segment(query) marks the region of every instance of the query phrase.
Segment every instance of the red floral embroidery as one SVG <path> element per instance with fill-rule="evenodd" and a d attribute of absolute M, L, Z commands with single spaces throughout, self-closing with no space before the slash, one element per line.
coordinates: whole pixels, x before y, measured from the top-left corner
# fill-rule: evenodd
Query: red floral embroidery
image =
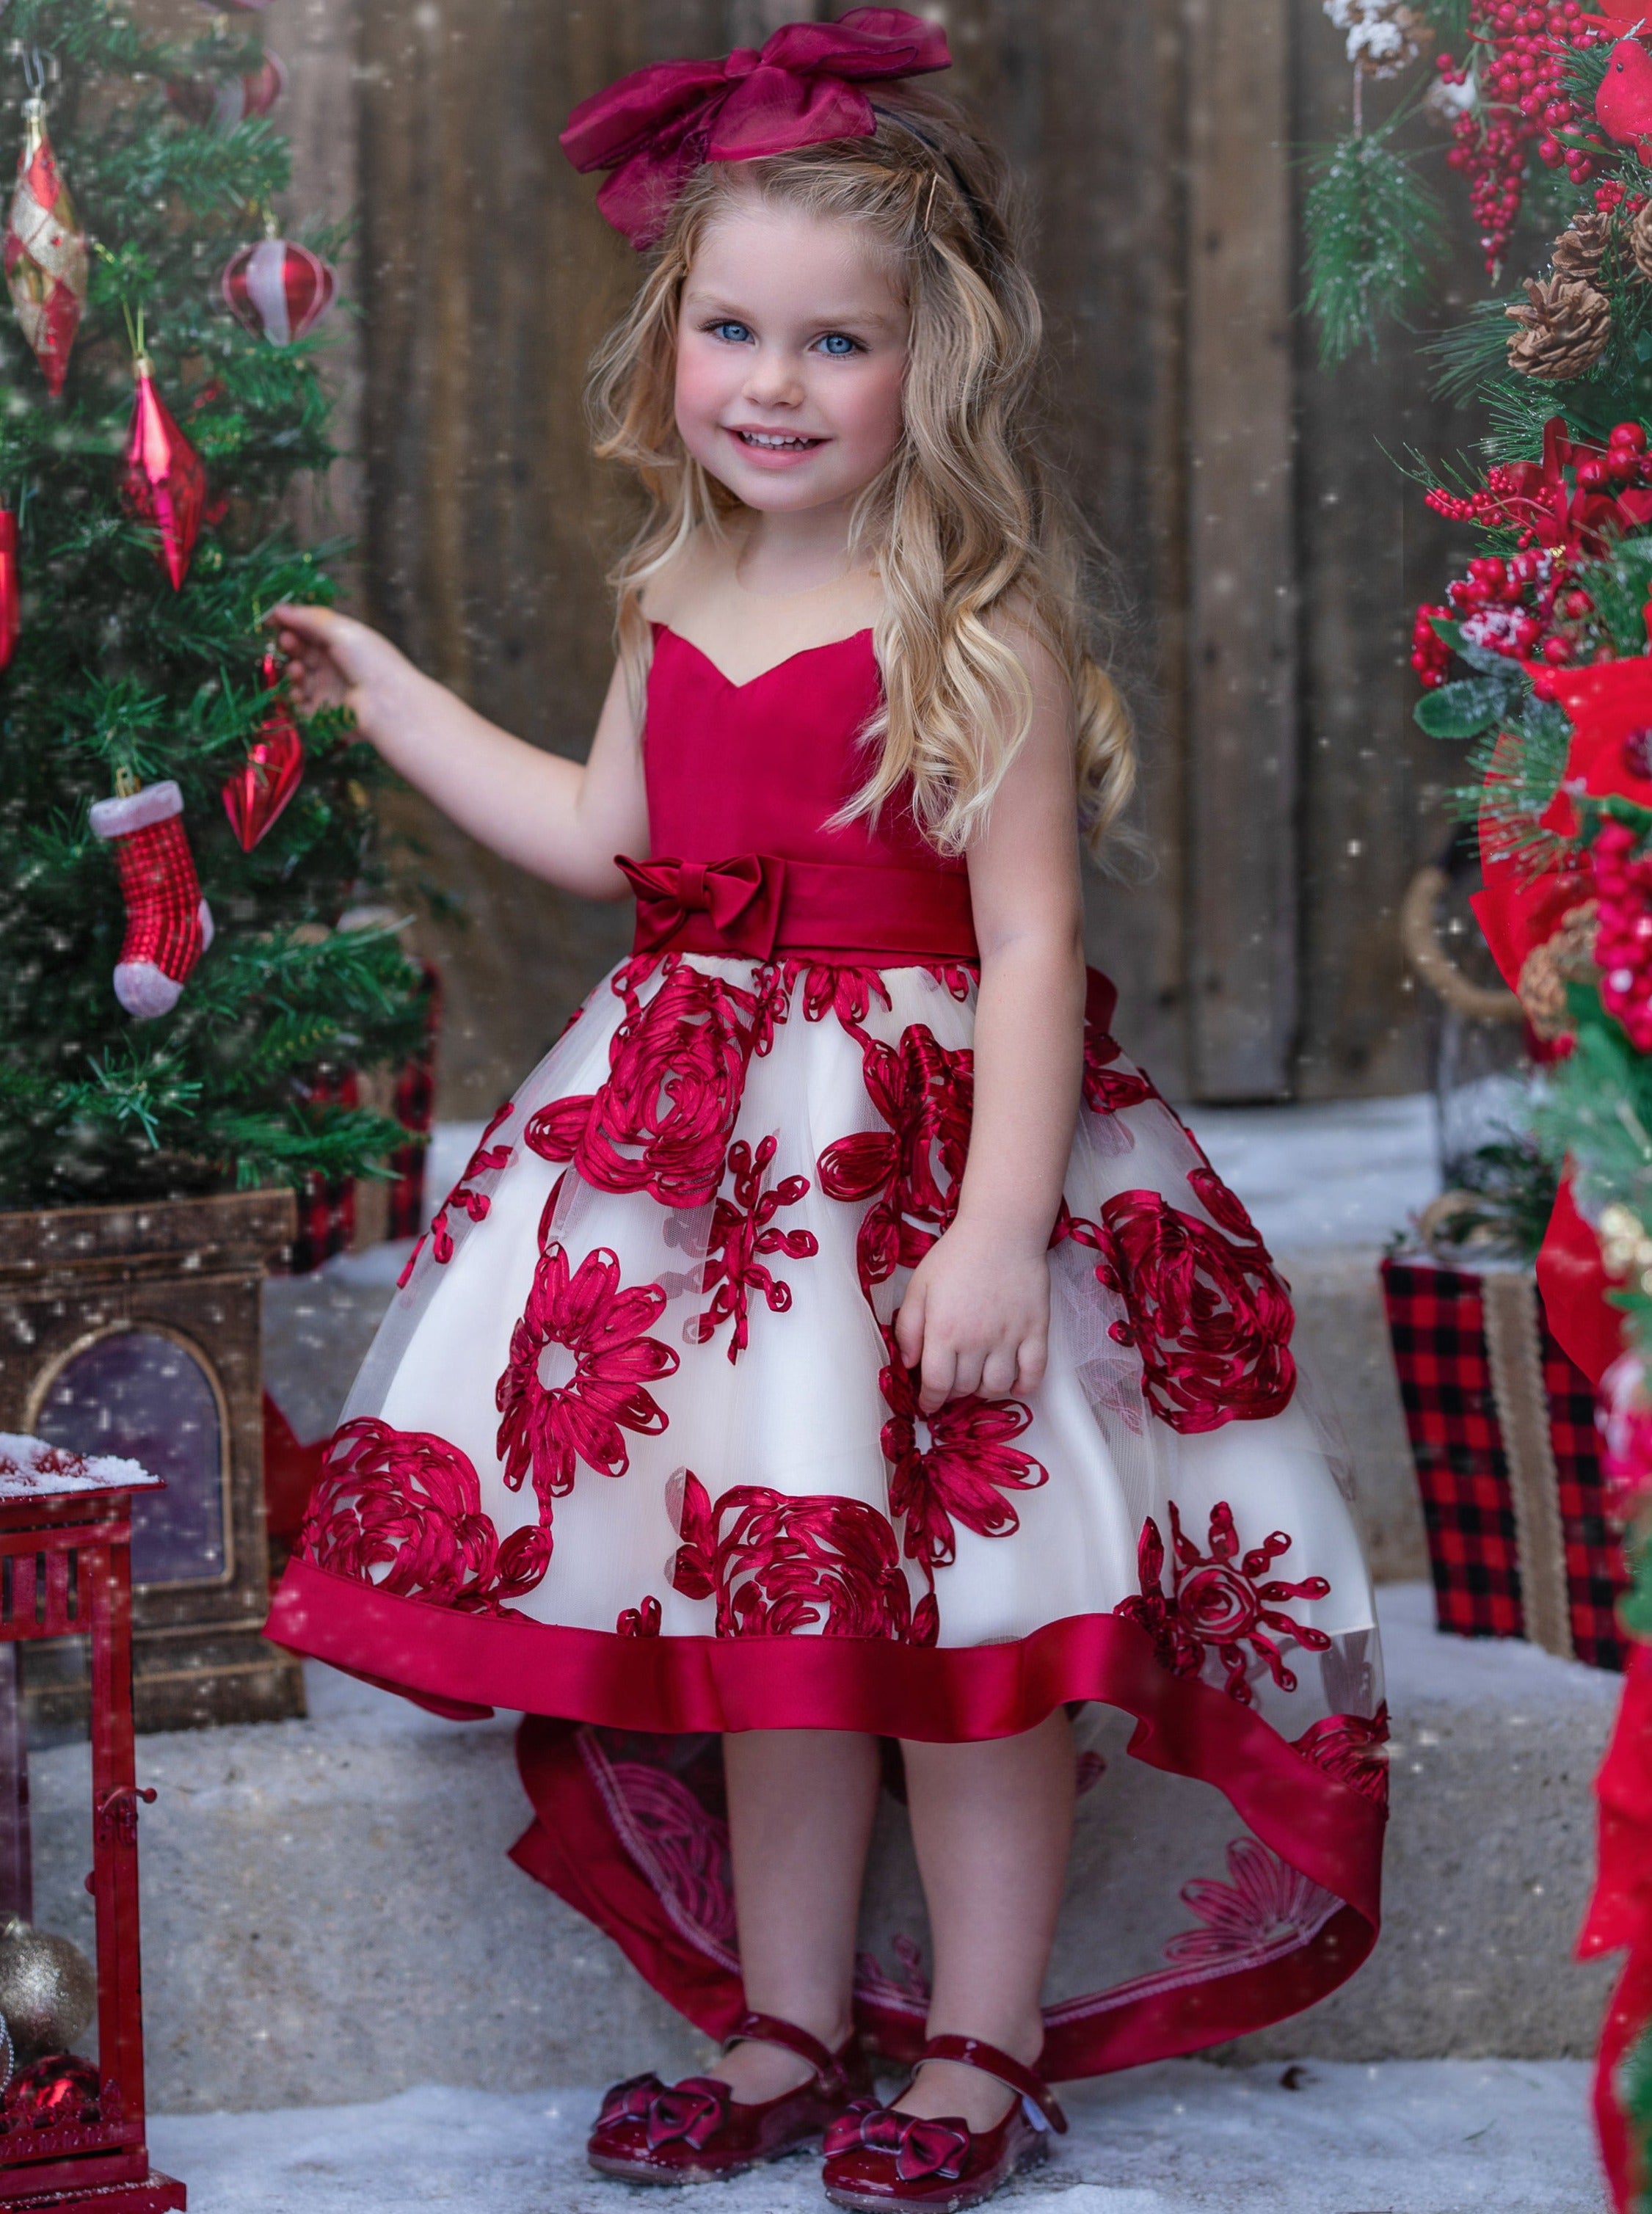
<path fill-rule="evenodd" d="M 708 1203 L 718 1188 L 753 1045 L 754 996 L 684 963 L 671 969 L 657 994 L 645 1005 L 630 991 L 627 1014 L 610 1043 L 610 1074 L 598 1093 L 553 1101 L 529 1118 L 523 1135 L 531 1149 L 549 1161 L 572 1161 L 578 1175 L 596 1188 L 615 1192 L 647 1191 L 664 1205 L 683 1208 Z"/>
<path fill-rule="evenodd" d="M 932 1593 L 913 1606 L 893 1529 L 884 1517 L 864 1502 L 835 1495 L 790 1497 L 767 1487 L 736 1486 L 713 1504 L 702 1483 L 690 1471 L 684 1471 L 679 1528 L 682 1541 L 670 1576 L 675 1589 L 690 1599 L 716 1598 L 716 1635 L 725 1637 L 792 1634 L 819 1625 L 822 1635 L 933 1645 L 939 1636 L 939 1613 Z"/>
<path fill-rule="evenodd" d="M 890 1338 L 888 1363 L 879 1375 L 880 1391 L 892 1411 L 881 1433 L 882 1450 L 892 1470 L 890 1495 L 891 1512 L 904 1521 L 904 1550 L 929 1572 L 953 1563 L 957 1551 L 953 1517 L 978 1535 L 989 1538 L 1012 1535 L 1019 1527 L 1019 1515 L 1000 1492 L 1040 1488 L 1049 1473 L 1034 1458 L 1013 1446 L 1033 1419 L 1027 1405 L 1013 1400 L 988 1401 L 972 1395 L 952 1398 L 927 1416 L 919 1408 L 917 1376 L 907 1369 Z"/>
<path fill-rule="evenodd" d="M 398 1431 L 376 1417 L 360 1417 L 342 1427 L 330 1441 L 299 1540 L 299 1556 L 318 1567 L 371 1584 L 384 1592 L 468 1612 L 497 1615 L 512 1612 L 505 1603 L 532 1590 L 543 1579 L 553 1552 L 549 1526 L 519 1528 L 502 1542 L 482 1508 L 474 1465 L 461 1449 L 435 1434 Z"/>
<path fill-rule="evenodd" d="M 808 1230 L 785 1231 L 772 1226 L 777 1210 L 798 1204 L 810 1189 L 809 1178 L 796 1175 L 764 1191 L 764 1179 L 778 1147 L 772 1135 L 761 1141 L 755 1153 L 743 1140 L 730 1147 L 727 1167 L 733 1182 L 732 1196 L 718 1198 L 711 1229 L 702 1288 L 716 1290 L 710 1306 L 688 1324 L 686 1333 L 692 1342 L 706 1343 L 724 1320 L 735 1320 L 727 1354 L 731 1364 L 747 1344 L 749 1297 L 760 1293 L 773 1312 L 786 1312 L 792 1300 L 790 1287 L 764 1266 L 762 1257 L 783 1253 L 792 1258 L 813 1257 L 818 1251 L 817 1238 Z"/>
<path fill-rule="evenodd" d="M 1190 1171 L 1188 1183 L 1229 1235 L 1175 1208 L 1157 1191 L 1137 1189 L 1106 1200 L 1101 1215 L 1107 1241 L 1096 1277 L 1124 1300 L 1129 1316 L 1110 1326 L 1115 1342 L 1135 1346 L 1143 1361 L 1143 1390 L 1155 1415 L 1184 1434 L 1208 1432 L 1236 1419 L 1259 1420 L 1282 1412 L 1293 1398 L 1297 1371 L 1288 1345 L 1294 1319 L 1288 1293 L 1243 1208 L 1207 1167 Z"/>
<path fill-rule="evenodd" d="M 1325 1652 L 1332 1642 L 1324 1631 L 1297 1622 L 1277 1610 L 1284 1600 L 1323 1599 L 1331 1588 L 1324 1576 L 1314 1576 L 1295 1582 L 1266 1578 L 1274 1562 L 1292 1546 L 1290 1536 L 1276 1531 L 1240 1558 L 1233 1510 L 1224 1501 L 1212 1509 L 1206 1555 L 1183 1532 L 1177 1504 L 1168 1506 L 1173 1553 L 1170 1593 L 1161 1585 L 1166 1554 L 1157 1524 L 1149 1517 L 1144 1523 L 1138 1547 L 1141 1596 L 1124 1599 L 1114 1612 L 1140 1624 L 1152 1638 L 1159 1663 L 1178 1677 L 1199 1675 L 1208 1648 L 1214 1648 L 1227 1673 L 1225 1690 L 1239 1704 L 1252 1703 L 1245 1648 L 1265 1663 L 1275 1684 L 1288 1692 L 1297 1689 L 1297 1679 L 1284 1664 L 1278 1639 L 1292 1640 L 1308 1651 Z"/>
<path fill-rule="evenodd" d="M 889 1128 L 852 1135 L 829 1146 L 818 1158 L 822 1191 L 840 1201 L 875 1200 L 860 1225 L 856 1251 L 863 1288 L 887 1280 L 899 1266 L 915 1266 L 951 1221 L 967 1154 L 973 1105 L 973 1054 L 968 1049 L 950 1050 L 940 1047 L 927 1027 L 912 1024 L 903 1033 L 897 1049 L 868 1039 L 863 1045 L 864 1082 L 872 1104 Z"/>
<path fill-rule="evenodd" d="M 1098 1115 L 1110 1115 L 1141 1104 L 1155 1096 L 1153 1086 L 1143 1073 L 1131 1069 L 1119 1069 L 1113 1066 L 1122 1059 L 1122 1049 L 1105 1028 L 1097 1024 L 1086 1010 L 1081 1093 L 1086 1105 Z"/>
<path fill-rule="evenodd" d="M 1172 1937 L 1165 1946 L 1165 1959 L 1172 1962 L 1232 1968 L 1248 1960 L 1258 1963 L 1298 1948 L 1319 1927 L 1337 1903 L 1334 1896 L 1251 1837 L 1233 1839 L 1226 1851 L 1231 1882 L 1197 1877 L 1183 1887 L 1180 1896 L 1204 1926 Z"/>
<path fill-rule="evenodd" d="M 1373 1718 L 1343 1713 L 1323 1717 L 1293 1741 L 1295 1749 L 1306 1758 L 1386 1810 L 1389 1787 L 1387 1758 L 1384 1750 L 1389 1737 L 1389 1716 L 1386 1703 Z"/>
<path fill-rule="evenodd" d="M 858 1031 L 866 1020 L 875 1000 L 887 1010 L 893 1003 L 879 970 L 872 967 L 829 964 L 792 956 L 773 964 L 760 974 L 757 988 L 763 1025 L 759 1051 L 766 1053 L 771 1045 L 773 1029 L 789 1019 L 792 997 L 800 978 L 804 985 L 802 1010 L 805 1021 L 817 1024 L 830 1013 L 848 1031 Z"/>
<path fill-rule="evenodd" d="M 571 1490 L 579 1459 L 609 1477 L 624 1474 L 630 1463 L 622 1429 L 655 1436 L 667 1428 L 667 1417 L 645 1385 L 672 1373 L 680 1363 L 676 1353 L 646 1333 L 664 1308 L 665 1294 L 657 1285 L 621 1287 L 618 1259 L 611 1251 L 597 1248 L 571 1275 L 566 1250 L 554 1243 L 541 1255 L 523 1314 L 513 1330 L 509 1363 L 496 1388 L 496 1404 L 501 1416 L 497 1444 L 507 1486 L 518 1489 L 529 1472 L 547 1521 L 551 1500 Z M 541 1361 L 552 1346 L 572 1355 L 573 1372 L 565 1383 L 549 1386 L 541 1377 Z"/>
<path fill-rule="evenodd" d="M 508 1100 L 493 1116 L 462 1174 L 433 1218 L 431 1227 L 435 1262 L 444 1264 L 451 1260 L 455 1248 L 449 1227 L 449 1210 L 462 1210 L 474 1223 L 484 1220 L 491 1209 L 491 1196 L 472 1190 L 472 1180 L 485 1173 L 503 1170 L 509 1163 L 514 1148 L 508 1145 L 490 1145 L 493 1134 L 514 1113 L 514 1103 Z"/>
<path fill-rule="evenodd" d="M 622 1610 L 616 1619 L 616 1635 L 627 1637 L 658 1637 L 661 1633 L 663 1618 L 660 1600 L 651 1594 L 645 1597 L 639 1605 Z"/>

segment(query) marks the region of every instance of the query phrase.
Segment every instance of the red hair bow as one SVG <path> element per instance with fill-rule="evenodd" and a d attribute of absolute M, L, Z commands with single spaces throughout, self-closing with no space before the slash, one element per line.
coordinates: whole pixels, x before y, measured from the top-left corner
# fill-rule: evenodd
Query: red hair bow
<path fill-rule="evenodd" d="M 950 51 L 940 28 L 902 9 L 860 6 L 831 23 L 796 22 L 784 26 L 759 50 L 738 48 L 720 60 L 661 62 L 634 71 L 575 107 L 559 142 L 577 170 L 613 170 L 597 197 L 599 211 L 639 250 L 655 242 L 664 230 L 671 204 L 689 174 L 704 162 L 756 159 L 837 138 L 872 136 L 877 125 L 872 107 L 860 83 L 935 71 L 951 66 Z"/>

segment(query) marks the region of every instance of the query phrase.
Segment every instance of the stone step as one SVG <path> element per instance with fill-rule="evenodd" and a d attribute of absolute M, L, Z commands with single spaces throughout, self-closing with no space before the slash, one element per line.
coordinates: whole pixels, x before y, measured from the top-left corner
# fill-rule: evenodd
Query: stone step
<path fill-rule="evenodd" d="M 613 1947 L 505 1859 L 527 1815 L 506 1720 L 455 1727 L 315 1666 L 307 1720 L 141 1738 L 138 1779 L 159 1791 L 142 1825 L 144 1982 L 151 2093 L 157 2108 L 187 2113 L 377 2100 L 431 2081 L 511 2093 L 701 2064 L 707 2048 L 638 1979 Z M 1589 1783 L 1615 1706 L 1616 1680 L 1519 1643 L 1471 1644 L 1432 1631 L 1425 1587 L 1397 1585 L 1381 1593 L 1396 1735 L 1386 1930 L 1355 1982 L 1310 2013 L 1233 2049 L 1235 2059 L 1316 2055 L 1349 2061 L 1448 2056 L 1578 2057 L 1591 2051 L 1608 1971 L 1569 1960 L 1592 1862 Z M 89 1905 L 82 1889 L 89 1787 L 83 1747 L 38 1752 L 32 1767 L 39 1920 L 89 1944 Z M 1152 1773 L 1121 1758 L 1102 1780 L 1111 1835 L 1151 1848 Z M 897 1897 L 902 1926 L 922 1931 L 909 1866 L 888 1863 L 878 1888 Z M 1092 1907 L 1085 1863 L 1076 1861 L 1066 1926 L 1078 1943 Z M 1207 1859 L 1217 1867 L 1232 1821 L 1213 1793 Z"/>

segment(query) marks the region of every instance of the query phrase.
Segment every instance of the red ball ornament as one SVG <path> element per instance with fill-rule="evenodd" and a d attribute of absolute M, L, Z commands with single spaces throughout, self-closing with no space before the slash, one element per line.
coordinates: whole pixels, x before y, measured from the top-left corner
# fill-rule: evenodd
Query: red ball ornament
<path fill-rule="evenodd" d="M 238 250 L 223 271 L 220 286 L 225 303 L 246 328 L 283 346 L 306 335 L 332 304 L 337 285 L 334 272 L 322 258 L 310 249 L 274 235 Z"/>
<path fill-rule="evenodd" d="M 284 93 L 288 81 L 285 65 L 277 55 L 266 52 L 257 70 L 223 81 L 207 77 L 169 81 L 167 86 L 167 99 L 176 112 L 193 123 L 225 134 L 244 120 L 269 113 Z"/>
<path fill-rule="evenodd" d="M 222 797 L 230 823 L 243 852 L 251 852 L 274 824 L 301 786 L 306 759 L 302 737 L 285 700 L 272 700 L 243 766 L 223 787 Z M 272 690 L 281 681 L 281 665 L 278 657 L 271 652 L 264 657 L 260 677 L 266 687 Z"/>
<path fill-rule="evenodd" d="M 7 2087 L 0 2110 L 0 2132 L 86 2125 L 100 2119 L 100 2076 L 96 2064 L 72 2052 L 46 2055 L 21 2071 Z"/>
<path fill-rule="evenodd" d="M 202 517 L 207 490 L 204 464 L 156 390 L 149 358 L 140 354 L 135 362 L 136 395 L 123 461 L 121 489 L 128 510 L 137 519 L 153 525 L 159 535 L 158 554 L 174 590 L 180 588 L 187 575 Z"/>
<path fill-rule="evenodd" d="M 21 613 L 16 519 L 15 513 L 0 508 L 0 671 L 3 671 L 11 661 L 21 631 Z"/>

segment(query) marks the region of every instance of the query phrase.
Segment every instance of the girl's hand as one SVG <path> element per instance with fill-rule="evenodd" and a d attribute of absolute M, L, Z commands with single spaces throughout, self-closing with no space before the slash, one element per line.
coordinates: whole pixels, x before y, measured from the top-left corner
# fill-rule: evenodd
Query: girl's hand
<path fill-rule="evenodd" d="M 950 1398 L 974 1394 L 994 1399 L 1029 1391 L 1042 1380 L 1046 1365 L 1050 1294 L 1048 1262 L 1043 1251 L 1007 1250 L 1001 1235 L 981 1232 L 959 1218 L 927 1253 L 913 1274 L 894 1325 L 896 1344 L 908 1367 L 921 1366 L 920 1406 L 927 1415 Z"/>
<path fill-rule="evenodd" d="M 330 706 L 350 707 L 364 736 L 372 740 L 391 716 L 393 699 L 416 674 L 395 645 L 369 627 L 326 607 L 283 603 L 266 619 L 276 629 L 278 647 L 290 659 L 287 677 L 295 705 L 306 714 Z"/>

